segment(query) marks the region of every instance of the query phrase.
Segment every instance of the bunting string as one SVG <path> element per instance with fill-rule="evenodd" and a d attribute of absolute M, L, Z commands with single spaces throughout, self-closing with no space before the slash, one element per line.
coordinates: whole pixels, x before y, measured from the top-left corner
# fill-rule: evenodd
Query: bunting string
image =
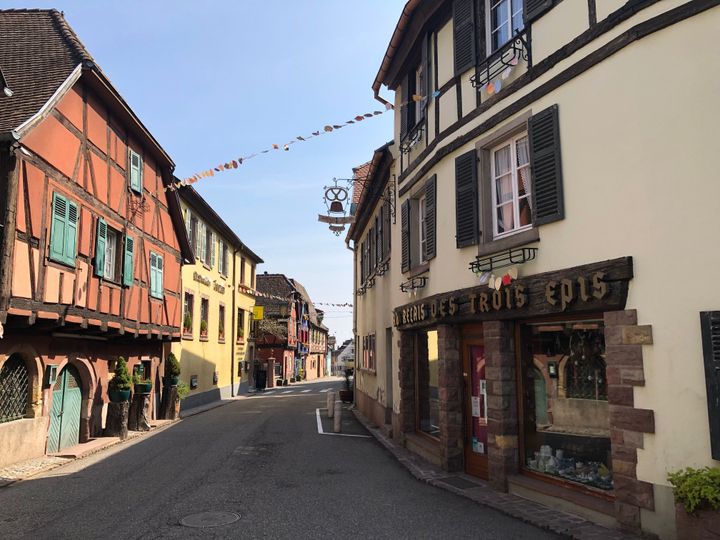
<path fill-rule="evenodd" d="M 281 150 L 288 152 L 293 145 L 302 142 L 306 142 L 317 137 L 335 132 L 345 127 L 356 124 L 395 109 L 394 105 L 386 102 L 384 110 L 376 110 L 357 115 L 347 121 L 337 124 L 326 124 L 323 128 L 306 135 L 299 135 L 284 144 L 273 143 L 268 147 L 246 155 L 235 158 L 194 174 L 170 185 L 166 190 L 172 190 L 195 183 L 202 179 L 213 177 L 221 172 L 237 169 L 247 161 L 261 155 Z M 428 97 L 415 94 L 407 101 L 400 103 L 401 108 L 412 102 L 423 102 Z M 440 95 L 436 90 L 432 96 Z"/>
<path fill-rule="evenodd" d="M 290 299 L 288 297 L 284 297 L 262 292 L 242 284 L 238 286 L 239 290 L 244 293 L 252 296 L 265 298 L 284 301 L 288 301 Z M 352 308 L 354 304 L 350 303 L 341 303 L 319 302 L 313 302 L 313 305 L 318 306 L 341 307 L 347 307 Z"/>

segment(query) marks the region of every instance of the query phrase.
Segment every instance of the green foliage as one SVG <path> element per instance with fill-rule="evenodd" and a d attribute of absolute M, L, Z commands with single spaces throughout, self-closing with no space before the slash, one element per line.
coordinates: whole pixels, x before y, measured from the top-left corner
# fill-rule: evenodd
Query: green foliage
<path fill-rule="evenodd" d="M 200 331 L 201 335 L 206 335 L 208 330 L 208 326 L 207 321 L 203 320 L 201 320 L 200 327 Z"/>
<path fill-rule="evenodd" d="M 165 376 L 170 377 L 176 377 L 180 375 L 181 371 L 180 363 L 179 362 L 175 355 L 171 352 L 167 356 L 165 364 Z"/>
<path fill-rule="evenodd" d="M 190 391 L 189 387 L 185 382 L 181 381 L 180 381 L 177 386 L 178 399 L 182 400 L 187 397 Z"/>
<path fill-rule="evenodd" d="M 131 389 L 132 383 L 125 359 L 122 357 L 118 357 L 114 372 L 114 377 L 109 382 L 108 389 L 112 391 L 125 391 Z"/>
<path fill-rule="evenodd" d="M 696 510 L 710 509 L 716 511 L 720 509 L 720 468 L 705 467 L 701 469 L 687 468 L 682 471 L 668 474 L 668 480 L 673 486 L 675 501 L 683 505 L 687 513 L 693 514 Z"/>
<path fill-rule="evenodd" d="M 138 373 L 134 373 L 132 377 L 132 383 L 135 384 L 152 384 L 152 380 L 148 379 L 143 379 Z"/>
<path fill-rule="evenodd" d="M 192 331 L 192 318 L 190 314 L 191 313 L 186 313 L 184 318 L 183 325 L 183 331 L 187 333 L 191 333 Z"/>

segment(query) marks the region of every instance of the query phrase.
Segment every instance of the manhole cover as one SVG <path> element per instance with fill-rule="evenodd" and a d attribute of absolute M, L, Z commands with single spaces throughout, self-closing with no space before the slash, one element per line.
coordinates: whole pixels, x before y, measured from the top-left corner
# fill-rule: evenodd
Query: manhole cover
<path fill-rule="evenodd" d="M 234 523 L 240 519 L 240 515 L 232 512 L 214 511 L 208 511 L 190 515 L 185 517 L 180 520 L 180 524 L 184 526 L 196 528 L 206 528 L 220 526 Z"/>

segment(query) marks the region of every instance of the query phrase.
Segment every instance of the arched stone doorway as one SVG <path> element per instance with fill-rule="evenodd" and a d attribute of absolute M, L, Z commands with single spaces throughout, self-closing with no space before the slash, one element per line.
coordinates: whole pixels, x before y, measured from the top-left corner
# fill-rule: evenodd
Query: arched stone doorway
<path fill-rule="evenodd" d="M 47 449 L 48 453 L 58 452 L 62 449 L 79 444 L 82 403 L 83 399 L 81 378 L 77 368 L 71 364 L 67 364 L 59 374 L 52 390 L 50 418 L 50 425 Z"/>

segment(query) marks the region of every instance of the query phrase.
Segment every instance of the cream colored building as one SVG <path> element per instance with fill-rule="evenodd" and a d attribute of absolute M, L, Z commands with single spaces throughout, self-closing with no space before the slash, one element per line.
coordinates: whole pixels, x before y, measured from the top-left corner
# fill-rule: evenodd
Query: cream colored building
<path fill-rule="evenodd" d="M 720 51 L 715 35 L 720 22 L 717 2 L 603 0 L 523 3 L 493 0 L 494 19 L 485 0 L 410 1 L 406 5 L 373 86 L 378 97 L 383 84 L 395 92 L 395 145 L 380 151 L 391 164 L 369 175 L 349 238 L 356 252 L 357 403 L 364 413 L 388 425 L 395 439 L 449 470 L 461 470 L 488 479 L 491 485 L 580 514 L 603 524 L 675 538 L 674 503 L 666 473 L 690 466 L 720 466 L 720 421 L 705 388 L 718 375 L 703 364 L 719 352 L 710 349 L 720 297 L 711 275 L 720 262 L 713 235 L 720 225 L 720 185 L 714 159 L 720 152 L 717 129 L 720 76 L 712 63 Z M 386 203 L 377 195 L 389 185 L 395 194 L 387 251 L 377 252 L 378 210 Z"/>
<path fill-rule="evenodd" d="M 181 403 L 183 408 L 189 408 L 239 394 L 242 384 L 247 385 L 247 366 L 253 355 L 250 331 L 255 297 L 253 292 L 255 288 L 256 265 L 264 262 L 241 241 L 235 233 L 190 185 L 179 190 L 188 237 L 195 252 L 195 264 L 182 266 L 182 340 L 171 347 L 181 364 L 181 378 L 190 388 L 190 394 Z"/>

